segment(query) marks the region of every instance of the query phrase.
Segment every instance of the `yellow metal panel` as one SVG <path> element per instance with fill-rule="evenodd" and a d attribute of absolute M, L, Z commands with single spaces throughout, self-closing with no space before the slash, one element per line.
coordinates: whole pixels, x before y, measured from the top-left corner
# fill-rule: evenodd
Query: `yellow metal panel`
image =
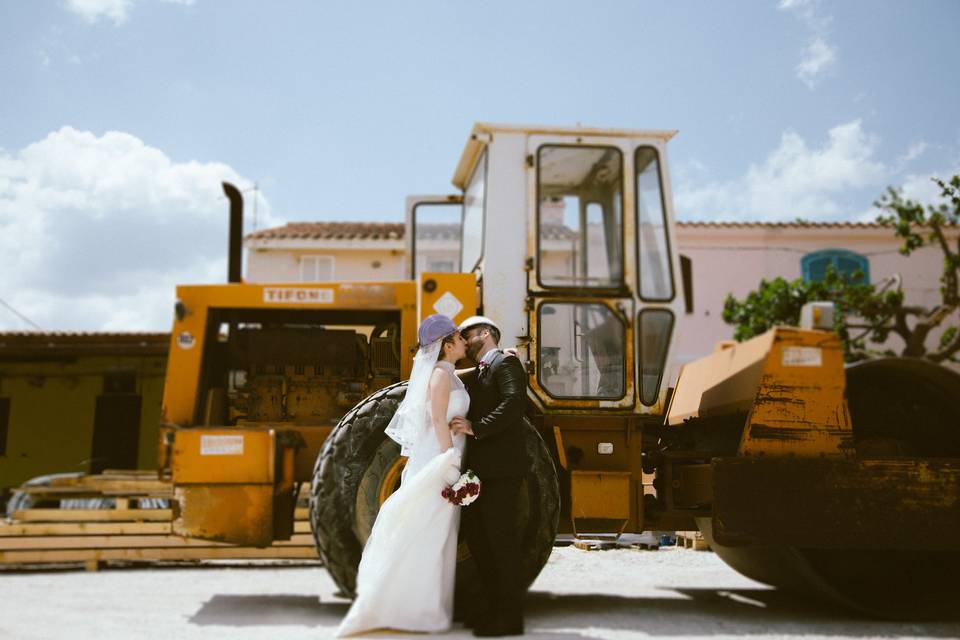
<path fill-rule="evenodd" d="M 630 472 L 612 472 L 578 471 L 571 471 L 571 514 L 574 519 L 606 519 L 627 520 L 630 516 Z"/>
<path fill-rule="evenodd" d="M 553 427 L 554 438 L 557 450 L 558 461 L 563 469 L 568 469 L 568 465 L 565 447 L 562 436 L 562 432 L 559 426 L 555 425 Z"/>
<path fill-rule="evenodd" d="M 211 486 L 177 486 L 174 493 L 180 507 L 178 516 L 173 522 L 173 532 L 182 535 L 240 545 L 262 547 L 269 546 L 273 540 L 273 485 L 249 485 L 238 484 Z"/>
<path fill-rule="evenodd" d="M 844 398 L 845 378 L 842 348 L 839 338 L 832 332 L 780 328 L 775 330 L 773 342 L 759 381 L 755 400 L 742 435 L 739 451 L 740 455 L 852 456 L 854 452 L 852 437 L 852 425 Z"/>
<path fill-rule="evenodd" d="M 306 446 L 297 450 L 295 456 L 295 481 L 300 482 L 311 482 L 313 478 L 313 469 L 323 443 L 333 430 L 333 426 L 299 426 L 288 428 L 299 432 L 304 438 Z"/>
<path fill-rule="evenodd" d="M 179 299 L 188 309 L 186 316 L 181 320 L 176 320 L 172 329 L 160 422 L 184 425 L 193 424 L 193 415 L 199 383 L 200 367 L 204 346 L 208 309 L 203 299 L 202 292 L 196 288 L 178 287 L 177 294 Z"/>
<path fill-rule="evenodd" d="M 851 422 L 844 397 L 845 378 L 841 344 L 837 336 L 830 332 L 778 327 L 750 340 L 716 352 L 683 368 L 668 414 L 668 425 L 676 426 L 689 419 L 714 417 L 742 413 L 746 416 L 738 452 L 742 455 L 785 455 L 808 456 L 853 454 Z"/>
<path fill-rule="evenodd" d="M 419 319 L 423 320 L 427 316 L 437 313 L 443 313 L 450 316 L 454 322 L 458 324 L 469 317 L 477 314 L 477 287 L 476 276 L 472 273 L 438 273 L 421 273 L 419 292 Z M 457 308 L 453 306 L 447 307 L 447 305 L 461 305 L 451 316 L 450 311 Z"/>
<path fill-rule="evenodd" d="M 741 411 L 747 412 L 753 405 L 763 366 L 773 343 L 775 329 L 749 340 L 719 351 L 684 366 L 681 371 L 671 402 L 668 415 L 668 424 L 672 426 L 691 418 L 704 418 Z"/>
<path fill-rule="evenodd" d="M 184 426 L 193 424 L 207 321 L 210 309 L 234 308 L 245 309 L 278 309 L 389 310 L 401 312 L 401 353 L 411 352 L 416 342 L 417 285 L 411 281 L 392 282 L 332 283 L 302 285 L 289 283 L 277 284 L 250 283 L 210 285 L 186 285 L 177 287 L 177 298 L 186 310 L 183 319 L 174 321 L 171 338 L 168 372 L 163 395 L 162 421 Z M 401 378 L 409 377 L 412 362 L 407 358 L 401 358 Z"/>
<path fill-rule="evenodd" d="M 215 484 L 219 483 L 242 484 L 273 484 L 275 473 L 275 437 L 273 431 L 250 431 L 238 429 L 196 429 L 175 431 L 175 441 L 173 447 L 172 471 L 174 484 Z"/>

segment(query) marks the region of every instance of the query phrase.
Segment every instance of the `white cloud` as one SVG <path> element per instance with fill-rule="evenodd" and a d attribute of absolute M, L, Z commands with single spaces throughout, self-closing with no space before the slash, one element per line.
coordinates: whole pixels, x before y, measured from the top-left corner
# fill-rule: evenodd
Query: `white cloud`
<path fill-rule="evenodd" d="M 926 204 L 939 204 L 945 202 L 941 196 L 941 188 L 932 180 L 935 177 L 947 182 L 952 175 L 960 175 L 960 165 L 950 169 L 931 173 L 917 174 L 910 174 L 905 177 L 901 184 L 903 198 Z"/>
<path fill-rule="evenodd" d="M 947 202 L 941 197 L 941 188 L 933 181 L 935 177 L 945 181 L 954 175 L 960 175 L 960 164 L 949 169 L 920 174 L 908 174 L 893 184 L 901 190 L 903 198 L 925 205 L 936 205 Z M 865 222 L 874 221 L 879 215 L 887 213 L 872 206 L 866 210 L 854 216 L 853 219 Z M 881 193 L 877 192 L 877 200 Z"/>
<path fill-rule="evenodd" d="M 91 25 L 102 19 L 110 20 L 118 26 L 126 22 L 136 0 L 66 0 L 67 9 L 78 15 Z M 194 0 L 160 0 L 165 3 L 187 6 L 194 4 Z"/>
<path fill-rule="evenodd" d="M 127 20 L 129 11 L 133 4 L 133 0 L 66 0 L 67 8 L 91 24 L 103 19 L 112 20 L 116 26 L 122 24 Z"/>
<path fill-rule="evenodd" d="M 811 0 L 781 0 L 778 4 L 778 9 L 786 11 L 795 11 L 807 20 L 814 20 L 816 10 L 815 3 Z"/>
<path fill-rule="evenodd" d="M 812 34 L 810 41 L 802 51 L 801 60 L 795 67 L 796 76 L 812 90 L 821 77 L 833 67 L 837 60 L 837 49 L 827 42 L 827 34 L 833 17 L 820 12 L 820 0 L 781 0 L 778 4 L 778 10 L 791 12 L 800 18 Z"/>
<path fill-rule="evenodd" d="M 836 59 L 836 50 L 832 47 L 821 37 L 817 36 L 804 51 L 803 58 L 796 67 L 797 77 L 810 88 L 814 88 L 822 73 L 832 66 Z"/>
<path fill-rule="evenodd" d="M 901 168 L 920 157 L 929 150 L 931 145 L 925 141 L 921 140 L 912 144 L 905 153 L 898 158 L 897 162 L 897 166 Z"/>
<path fill-rule="evenodd" d="M 840 200 L 848 190 L 871 187 L 881 188 L 890 173 L 884 164 L 874 158 L 879 141 L 877 137 L 864 131 L 860 119 L 831 128 L 825 142 L 817 148 L 811 148 L 798 133 L 788 129 L 782 134 L 779 146 L 769 154 L 762 164 L 750 166 L 742 177 L 723 182 L 711 182 L 679 180 L 676 192 L 676 206 L 680 219 L 740 219 L 787 220 L 802 217 L 809 219 L 829 219 L 845 213 Z"/>
<path fill-rule="evenodd" d="M 46 330 L 168 329 L 176 283 L 225 281 L 228 205 L 221 192 L 220 181 L 229 180 L 242 188 L 250 183 L 229 166 L 219 162 L 177 162 L 129 133 L 109 132 L 99 137 L 67 126 L 13 154 L 0 151 L 0 251 L 5 257 L 5 268 L 0 271 L 0 297 Z M 0 308 L 0 329 L 9 330 L 29 328 L 9 312 Z M 264 226 L 279 224 L 261 199 L 258 215 Z"/>

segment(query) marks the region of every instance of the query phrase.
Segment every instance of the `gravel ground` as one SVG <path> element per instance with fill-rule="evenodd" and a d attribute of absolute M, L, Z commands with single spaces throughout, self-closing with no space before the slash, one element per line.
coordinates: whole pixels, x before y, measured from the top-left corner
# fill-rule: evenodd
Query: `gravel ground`
<path fill-rule="evenodd" d="M 760 638 L 960 638 L 959 622 L 895 623 L 860 618 L 832 608 L 808 604 L 737 575 L 712 553 L 670 548 L 653 551 L 618 550 L 584 551 L 568 547 L 555 549 L 549 563 L 527 596 L 527 639 L 626 639 L 656 637 L 717 639 L 748 636 Z M 0 572 L 0 638 L 22 640 L 71 638 L 124 639 L 313 639 L 330 638 L 349 602 L 335 596 L 336 587 L 321 566 L 226 566 L 220 565 L 197 568 L 113 568 L 93 573 L 80 571 Z M 458 625 L 442 638 L 470 638 L 470 633 Z M 378 638 L 418 636 L 385 632 L 370 635 Z"/>

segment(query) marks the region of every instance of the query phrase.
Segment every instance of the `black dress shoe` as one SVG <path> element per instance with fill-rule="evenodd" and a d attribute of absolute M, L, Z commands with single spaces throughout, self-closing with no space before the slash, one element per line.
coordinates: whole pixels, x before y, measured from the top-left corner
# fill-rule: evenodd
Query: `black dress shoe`
<path fill-rule="evenodd" d="M 481 623 L 474 627 L 472 632 L 475 637 L 498 637 L 506 635 L 500 626 L 495 624 L 485 624 Z"/>
<path fill-rule="evenodd" d="M 508 636 L 515 636 L 524 635 L 524 627 L 522 623 L 518 625 L 514 625 L 502 627 L 503 635 Z"/>

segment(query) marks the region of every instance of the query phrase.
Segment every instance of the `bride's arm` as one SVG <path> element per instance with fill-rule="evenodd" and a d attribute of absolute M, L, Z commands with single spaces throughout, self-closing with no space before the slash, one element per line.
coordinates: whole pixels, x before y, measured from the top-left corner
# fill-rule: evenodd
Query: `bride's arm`
<path fill-rule="evenodd" d="M 452 447 L 452 438 L 450 428 L 446 419 L 450 395 L 450 377 L 446 372 L 440 369 L 435 369 L 432 374 L 429 385 L 429 397 L 431 413 L 431 421 L 442 450 L 443 452 Z"/>

